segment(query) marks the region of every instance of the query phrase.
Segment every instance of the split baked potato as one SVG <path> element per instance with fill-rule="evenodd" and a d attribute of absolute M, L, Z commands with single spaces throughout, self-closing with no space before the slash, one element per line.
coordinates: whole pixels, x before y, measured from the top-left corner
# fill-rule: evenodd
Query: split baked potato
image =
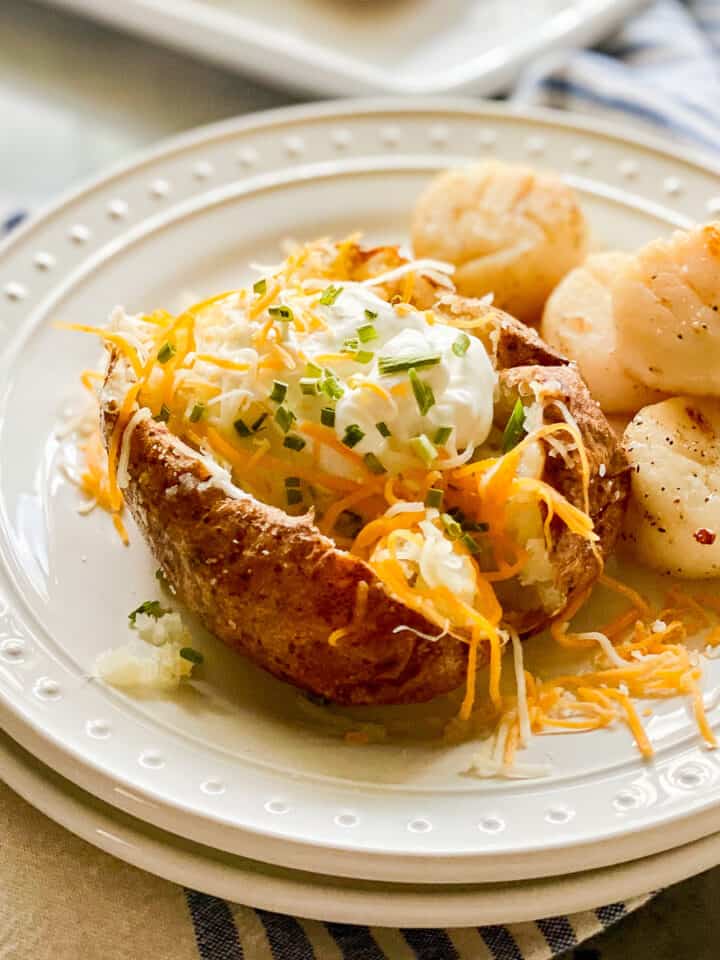
<path fill-rule="evenodd" d="M 402 592 L 380 575 L 380 553 L 322 524 L 332 508 L 319 497 L 314 503 L 282 505 L 273 492 L 263 503 L 255 481 L 272 490 L 283 489 L 283 466 L 295 454 L 304 465 L 303 488 L 321 487 L 328 470 L 304 448 L 288 449 L 288 437 L 302 436 L 303 423 L 295 415 L 277 431 L 277 403 L 252 423 L 273 424 L 279 449 L 250 471 L 234 460 L 227 436 L 218 458 L 195 436 L 197 403 L 176 408 L 169 401 L 175 335 L 183 319 L 152 319 L 170 331 L 157 356 L 169 355 L 153 389 L 136 390 L 148 367 L 113 343 L 101 396 L 101 426 L 127 505 L 172 588 L 213 634 L 273 674 L 305 690 L 342 704 L 399 704 L 425 701 L 460 686 L 467 677 L 470 632 L 445 613 L 428 614 L 429 604 L 410 602 L 404 590 L 426 574 L 410 573 Z M 387 279 L 376 287 L 389 308 L 419 325 L 428 321 L 428 337 L 452 329 L 454 357 L 469 339 L 475 356 L 479 340 L 494 386 L 489 400 L 491 421 L 483 429 L 488 476 L 496 476 L 506 448 L 519 450 L 512 475 L 518 486 L 499 535 L 514 543 L 516 573 L 494 581 L 492 552 L 485 542 L 500 521 L 494 512 L 470 524 L 457 505 L 475 502 L 463 484 L 479 453 L 432 482 L 455 512 L 431 514 L 456 538 L 449 548 L 454 562 L 476 566 L 491 608 L 501 611 L 492 622 L 500 631 L 509 626 L 523 635 L 537 630 L 562 613 L 594 583 L 617 536 L 628 493 L 627 462 L 609 426 L 573 366 L 520 322 L 485 303 L 457 296 L 448 277 L 420 270 L 409 289 L 406 273 L 392 274 L 405 261 L 394 247 L 368 250 L 353 242 L 339 247 L 320 246 L 302 259 L 301 282 L 325 270 L 320 303 L 385 270 Z M 432 369 L 426 356 L 420 357 L 412 386 L 420 407 L 431 396 L 439 418 L 444 413 L 440 362 Z M 366 452 L 377 497 L 399 477 Z M 257 442 L 246 418 L 235 421 L 237 447 Z M 276 282 L 271 276 L 247 293 L 251 312 Z M 491 644 L 485 636 L 475 650 L 479 665 L 489 659 Z M 379 509 L 372 498 L 362 523 L 371 525 Z M 586 519 L 586 530 L 574 533 L 569 517 Z M 193 317 L 211 316 L 218 304 L 205 304 Z M 426 462 L 423 475 L 432 481 L 435 460 Z M 342 417 L 342 400 L 336 400 L 332 420 Z M 364 309 L 364 317 L 377 317 L 378 305 Z M 507 440 L 512 421 L 520 434 Z M 404 506 L 393 514 L 396 529 Z M 355 364 L 363 362 L 356 342 Z M 312 395 L 308 404 L 326 402 Z"/>

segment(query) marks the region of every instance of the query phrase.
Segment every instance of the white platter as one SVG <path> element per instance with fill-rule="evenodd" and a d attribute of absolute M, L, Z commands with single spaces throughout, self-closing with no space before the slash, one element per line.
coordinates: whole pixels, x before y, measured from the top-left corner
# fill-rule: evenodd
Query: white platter
<path fill-rule="evenodd" d="M 333 0 L 274 0 L 271 13 L 265 0 L 244 0 L 241 6 L 232 0 L 125 0 L 121 3 L 109 3 L 104 0 L 46 0 L 46 2 L 102 20 L 243 72 L 250 72 L 276 86 L 287 86 L 327 96 L 385 93 L 413 95 L 470 92 L 488 95 L 507 88 L 523 68 L 539 56 L 561 48 L 587 46 L 609 34 L 623 20 L 645 5 L 646 0 L 526 0 L 522 5 L 522 31 L 519 27 L 517 6 L 504 0 L 399 0 L 356 3 Z"/>
<path fill-rule="evenodd" d="M 471 885 L 414 885 L 361 882 L 269 866 L 180 839 L 118 811 L 60 777 L 5 736 L 0 734 L 0 763 L 4 780 L 21 796 L 58 823 L 95 846 L 131 864 L 186 887 L 250 906 L 333 923 L 372 924 L 377 927 L 474 927 L 485 924 L 513 924 L 559 915 L 574 914 L 610 903 L 623 902 L 681 881 L 720 863 L 720 836 L 714 835 L 639 861 L 573 875 L 510 883 Z M 471 956 L 473 937 L 466 947 Z M 519 940 L 523 931 L 511 931 Z"/>
<path fill-rule="evenodd" d="M 647 728 L 658 752 L 654 764 L 641 763 L 624 729 L 572 737 L 537 738 L 530 759 L 551 757 L 556 773 L 545 781 L 487 782 L 463 777 L 473 745 L 450 748 L 418 739 L 354 748 L 302 710 L 296 692 L 261 673 L 204 635 L 194 641 L 207 654 L 203 677 L 174 701 L 129 699 L 89 678 L 97 652 L 125 641 L 127 612 L 154 592 L 153 563 L 134 529 L 130 549 L 123 550 L 104 516 L 76 517 L 76 494 L 57 470 L 56 427 L 79 371 L 97 357 L 97 343 L 51 328 L 54 319 L 101 323 L 112 305 L 123 300 L 130 309 L 173 303 L 187 287 L 199 295 L 238 283 L 248 260 L 273 261 L 282 239 L 364 228 L 370 237 L 402 237 L 412 202 L 427 177 L 443 166 L 490 151 L 507 159 L 524 159 L 558 168 L 579 188 L 598 243 L 632 245 L 720 210 L 717 171 L 684 151 L 682 156 L 580 121 L 459 102 L 389 103 L 300 107 L 216 126 L 174 141 L 91 184 L 21 230 L 0 254 L 0 328 L 5 344 L 0 363 L 0 718 L 5 729 L 36 756 L 86 790 L 150 824 L 226 851 L 295 868 L 374 880 L 449 882 L 513 880 L 589 869 L 652 854 L 720 830 L 720 761 L 701 747 L 683 703 L 664 702 Z M 396 708 L 381 715 L 420 726 L 428 708 Z M 712 707 L 720 681 L 720 661 L 708 666 L 707 703 Z"/>

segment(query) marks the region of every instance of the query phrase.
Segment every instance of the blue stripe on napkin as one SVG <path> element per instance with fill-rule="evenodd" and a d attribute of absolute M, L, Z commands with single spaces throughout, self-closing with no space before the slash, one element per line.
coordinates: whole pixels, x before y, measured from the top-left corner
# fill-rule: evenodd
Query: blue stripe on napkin
<path fill-rule="evenodd" d="M 192 890 L 186 890 L 186 897 L 192 919 L 199 956 L 203 960 L 243 960 L 244 954 L 232 914 L 226 901 Z"/>

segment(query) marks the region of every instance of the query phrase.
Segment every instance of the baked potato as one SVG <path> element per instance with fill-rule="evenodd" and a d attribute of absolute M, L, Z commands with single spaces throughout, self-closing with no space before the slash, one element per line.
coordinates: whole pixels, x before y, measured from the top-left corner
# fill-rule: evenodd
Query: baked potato
<path fill-rule="evenodd" d="M 355 244 L 344 250 L 342 270 L 334 254 L 290 258 L 293 277 L 304 293 L 323 262 L 322 284 L 313 288 L 313 310 L 277 291 L 278 275 L 265 278 L 226 307 L 209 301 L 175 319 L 167 315 L 117 320 L 101 400 L 101 426 L 125 501 L 172 588 L 213 634 L 276 676 L 303 689 L 341 704 L 399 704 L 425 701 L 460 686 L 466 677 L 475 621 L 453 619 L 463 583 L 455 591 L 432 588 L 432 574 L 412 558 L 412 542 L 440 539 L 457 578 L 470 573 L 486 600 L 483 615 L 491 626 L 473 651 L 479 665 L 491 655 L 490 631 L 509 625 L 526 635 L 558 616 L 595 581 L 618 532 L 628 491 L 627 461 L 607 423 L 573 367 L 517 320 L 487 305 L 456 296 L 447 277 L 418 276 L 405 301 L 391 291 L 398 277 L 373 285 L 394 303 L 372 294 L 356 280 L 358 262 L 367 273 L 367 251 Z M 272 387 L 261 414 L 249 399 L 223 436 L 205 420 L 211 403 L 219 409 L 233 390 L 202 394 L 204 380 L 177 375 L 212 362 L 244 384 L 239 339 L 272 326 L 266 305 L 278 301 L 284 331 L 302 323 L 307 377 Z M 356 329 L 359 336 L 334 363 L 356 365 L 343 381 L 346 392 L 320 411 L 321 420 L 344 432 L 352 469 L 367 469 L 367 490 L 348 481 L 347 453 L 323 433 L 330 449 L 297 441 L 318 436 L 318 429 L 298 411 L 327 403 L 326 381 L 319 365 L 332 362 L 307 346 L 336 333 L 312 326 L 313 315 L 323 323 L 332 315 L 343 330 Z M 382 383 L 391 384 L 395 368 L 397 418 L 377 423 L 376 447 L 363 453 L 362 417 L 341 428 L 345 410 L 379 367 Z M 360 532 L 340 530 L 338 502 L 366 509 Z M 424 353 L 406 361 L 410 334 L 443 346 L 442 363 Z M 400 539 L 402 587 L 381 574 L 397 535 Z M 220 329 L 233 350 L 200 362 L 201 346 Z M 433 424 L 434 443 L 424 434 L 402 439 L 403 425 L 414 417 Z M 498 499 L 500 467 L 511 458 L 512 496 Z M 278 363 L 290 363 L 291 336 L 272 341 Z M 473 375 L 462 391 L 453 387 L 453 369 L 467 363 Z M 481 482 L 492 483 L 500 514 L 480 497 Z M 386 355 L 361 356 L 363 346 L 384 337 Z M 378 273 L 402 257 L 390 247 L 373 269 Z M 515 573 L 509 553 L 499 561 L 496 535 L 515 548 Z M 471 386 L 488 375 L 490 387 L 470 403 Z M 413 508 L 422 510 L 425 534 L 409 527 Z M 403 459 L 408 449 L 425 459 L 422 471 Z M 272 439 L 258 440 L 254 424 L 271 424 Z M 378 521 L 392 529 L 374 540 L 368 533 Z M 370 406 L 395 387 L 368 390 Z M 410 483 L 417 502 L 391 491 Z M 477 430 L 485 459 L 468 438 Z M 452 428 L 436 425 L 456 409 Z M 395 338 L 379 328 L 397 322 Z M 399 343 L 392 368 L 387 353 Z M 139 330 L 152 339 L 144 350 Z M 431 317 L 425 303 L 434 289 Z M 512 572 L 497 577 L 497 564 Z M 227 401 L 238 410 L 238 393 Z M 421 311 L 412 296 L 423 297 Z"/>

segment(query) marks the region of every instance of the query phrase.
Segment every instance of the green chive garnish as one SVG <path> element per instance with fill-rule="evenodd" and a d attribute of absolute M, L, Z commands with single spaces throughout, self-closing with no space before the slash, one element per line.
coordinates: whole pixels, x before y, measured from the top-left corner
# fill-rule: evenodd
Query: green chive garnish
<path fill-rule="evenodd" d="M 462 332 L 456 338 L 452 345 L 452 351 L 456 356 L 461 357 L 465 355 L 471 343 L 470 338 L 466 333 Z"/>
<path fill-rule="evenodd" d="M 470 553 L 474 554 L 478 553 L 481 549 L 481 547 L 469 533 L 464 533 L 461 538 L 461 541 Z"/>
<path fill-rule="evenodd" d="M 417 370 L 413 367 L 408 372 L 409 377 L 418 408 L 422 416 L 426 415 L 435 403 L 435 398 L 431 387 L 419 377 Z"/>
<path fill-rule="evenodd" d="M 376 428 L 381 435 L 386 438 L 391 436 L 391 432 L 389 428 L 385 422 L 381 421 L 375 424 Z"/>
<path fill-rule="evenodd" d="M 437 430 L 433 438 L 434 444 L 441 445 L 445 444 L 450 437 L 452 433 L 453 428 L 449 426 L 440 426 Z"/>
<path fill-rule="evenodd" d="M 423 462 L 426 466 L 430 466 L 437 457 L 437 451 L 435 447 L 424 433 L 410 439 L 410 446 L 413 451 Z"/>
<path fill-rule="evenodd" d="M 439 354 L 427 354 L 405 359 L 392 357 L 379 357 L 378 362 L 379 371 L 381 375 L 387 375 L 399 372 L 409 371 L 412 368 L 421 368 L 435 365 L 440 363 L 441 358 Z"/>
<path fill-rule="evenodd" d="M 325 370 L 321 386 L 321 390 L 331 399 L 338 400 L 344 395 L 344 388 L 336 376 L 329 370 Z"/>
<path fill-rule="evenodd" d="M 343 351 L 355 353 L 359 348 L 360 343 L 359 338 L 355 337 L 353 338 L 346 338 L 343 342 Z"/>
<path fill-rule="evenodd" d="M 525 433 L 525 411 L 520 399 L 518 399 L 514 407 L 503 434 L 502 443 L 502 450 L 503 454 L 507 453 L 515 447 L 522 439 Z"/>
<path fill-rule="evenodd" d="M 345 433 L 342 439 L 343 444 L 350 448 L 355 447 L 365 435 L 363 430 L 356 424 L 351 424 L 346 427 Z"/>
<path fill-rule="evenodd" d="M 463 524 L 464 529 L 469 532 L 475 532 L 484 533 L 488 532 L 489 528 L 489 524 L 485 522 L 479 522 L 465 521 Z"/>
<path fill-rule="evenodd" d="M 335 410 L 330 407 L 322 407 L 320 414 L 321 423 L 328 427 L 334 427 L 335 423 Z"/>
<path fill-rule="evenodd" d="M 168 611 L 161 606 L 160 601 L 156 600 L 145 601 L 129 614 L 128 618 L 131 625 L 135 626 L 137 616 L 141 614 L 149 616 L 157 620 L 163 616 Z"/>
<path fill-rule="evenodd" d="M 320 392 L 320 382 L 317 378 L 302 377 L 299 382 L 301 392 L 305 395 L 311 396 L 316 395 Z"/>
<path fill-rule="evenodd" d="M 374 352 L 362 350 L 359 350 L 355 353 L 354 358 L 355 362 L 362 364 L 366 364 L 372 361 L 374 357 Z"/>
<path fill-rule="evenodd" d="M 294 317 L 293 311 L 290 307 L 283 305 L 278 305 L 276 306 L 272 306 L 268 308 L 268 313 L 272 316 L 284 322 L 292 321 Z"/>
<path fill-rule="evenodd" d="M 286 396 L 288 388 L 287 384 L 281 381 L 275 380 L 273 384 L 269 399 L 277 403 L 282 403 Z"/>
<path fill-rule="evenodd" d="M 251 424 L 251 429 L 253 433 L 257 432 L 261 428 L 268 416 L 268 412 L 264 412 Z"/>
<path fill-rule="evenodd" d="M 297 451 L 302 450 L 306 445 L 306 440 L 297 434 L 289 434 L 284 438 L 283 445 L 285 447 Z"/>
<path fill-rule="evenodd" d="M 286 488 L 286 501 L 288 505 L 296 505 L 303 502 L 303 495 L 301 490 L 297 488 Z"/>
<path fill-rule="evenodd" d="M 366 343 L 378 338 L 377 331 L 373 324 L 369 323 L 358 327 L 357 332 L 360 342 Z"/>
<path fill-rule="evenodd" d="M 251 436 L 251 430 L 242 418 L 237 418 L 234 422 L 233 426 L 238 435 L 243 438 Z"/>
<path fill-rule="evenodd" d="M 167 405 L 163 403 L 158 413 L 154 419 L 158 422 L 162 422 L 167 423 L 170 418 L 171 412 Z"/>
<path fill-rule="evenodd" d="M 344 287 L 337 287 L 331 284 L 322 293 L 318 302 L 322 305 L 330 306 L 330 305 L 334 304 Z"/>
<path fill-rule="evenodd" d="M 365 308 L 364 314 L 366 319 L 370 322 L 376 320 L 378 316 L 377 312 Z"/>
<path fill-rule="evenodd" d="M 444 495 L 442 489 L 431 488 L 426 492 L 425 505 L 428 507 L 439 509 L 442 504 Z"/>
<path fill-rule="evenodd" d="M 363 459 L 365 464 L 370 471 L 375 474 L 382 474 L 388 471 L 374 453 L 368 452 Z"/>
<path fill-rule="evenodd" d="M 162 364 L 164 364 L 168 362 L 176 352 L 176 347 L 168 341 L 166 341 L 159 350 L 157 356 L 158 361 Z"/>
<path fill-rule="evenodd" d="M 363 525 L 363 518 L 356 513 L 350 510 L 344 510 L 339 516 L 335 524 L 334 528 L 340 536 L 352 539 L 356 537 Z"/>
<path fill-rule="evenodd" d="M 301 486 L 301 478 L 293 476 L 288 476 L 284 482 L 286 488 L 299 487 Z"/>
<path fill-rule="evenodd" d="M 196 423 L 201 420 L 204 414 L 206 408 L 204 403 L 198 400 L 194 405 L 190 413 L 189 418 L 191 422 Z"/>
<path fill-rule="evenodd" d="M 191 647 L 184 647 L 179 651 L 179 655 L 183 658 L 197 665 L 201 665 L 204 661 L 203 654 Z"/>
<path fill-rule="evenodd" d="M 309 360 L 306 364 L 305 373 L 305 377 L 319 379 L 322 375 L 323 371 L 321 367 Z"/>
<path fill-rule="evenodd" d="M 256 281 L 253 285 L 253 289 L 254 293 L 260 296 L 264 295 L 267 290 L 267 281 L 264 277 Z"/>
<path fill-rule="evenodd" d="M 274 418 L 284 433 L 288 433 L 293 423 L 296 418 L 294 413 L 285 407 L 281 406 L 276 410 L 275 417 Z"/>
<path fill-rule="evenodd" d="M 453 517 L 446 513 L 441 515 L 441 518 L 447 534 L 451 539 L 456 540 L 461 538 L 463 534 L 462 526 Z"/>

